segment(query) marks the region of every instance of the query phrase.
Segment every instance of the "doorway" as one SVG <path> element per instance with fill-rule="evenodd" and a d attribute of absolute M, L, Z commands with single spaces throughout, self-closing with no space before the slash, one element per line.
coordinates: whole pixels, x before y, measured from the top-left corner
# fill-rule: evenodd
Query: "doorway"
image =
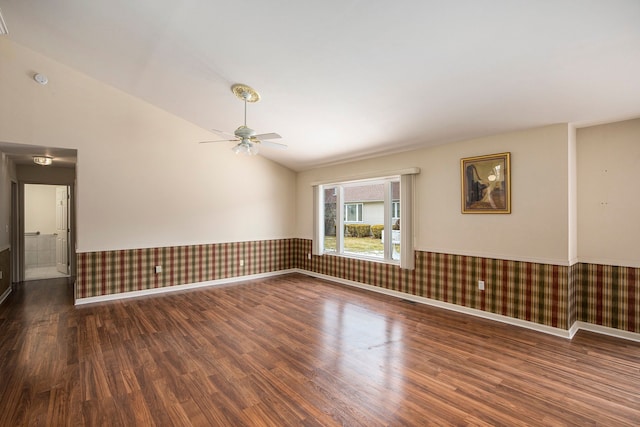
<path fill-rule="evenodd" d="M 69 277 L 70 272 L 69 253 L 69 234 L 70 230 L 69 203 L 70 189 L 67 185 L 24 184 L 24 281 L 47 279 L 62 277 Z"/>

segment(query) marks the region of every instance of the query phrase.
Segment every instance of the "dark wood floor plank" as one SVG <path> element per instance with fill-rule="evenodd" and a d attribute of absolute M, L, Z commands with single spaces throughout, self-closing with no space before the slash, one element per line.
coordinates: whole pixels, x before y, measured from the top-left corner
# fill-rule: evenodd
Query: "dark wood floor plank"
<path fill-rule="evenodd" d="M 22 283 L 0 307 L 0 425 L 183 426 L 345 426 L 448 425 L 586 425 L 640 426 L 640 344 L 581 331 L 572 341 L 339 285 L 297 274 L 293 274 L 250 282 L 76 307 L 72 305 L 72 285 L 63 280 Z"/>

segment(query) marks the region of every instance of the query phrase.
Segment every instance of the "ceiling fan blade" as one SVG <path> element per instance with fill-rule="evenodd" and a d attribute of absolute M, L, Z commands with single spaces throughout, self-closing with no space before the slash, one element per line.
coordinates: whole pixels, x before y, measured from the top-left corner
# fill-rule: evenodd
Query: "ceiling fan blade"
<path fill-rule="evenodd" d="M 275 133 L 264 133 L 266 134 L 261 134 L 255 135 L 251 138 L 257 139 L 262 141 L 265 140 L 274 139 L 278 139 L 282 138 L 279 134 Z"/>
<path fill-rule="evenodd" d="M 228 140 L 219 140 L 201 141 L 198 143 L 203 144 L 210 143 L 223 142 L 230 142 L 228 141 L 236 142 L 240 140 L 238 139 L 232 139 Z"/>
<path fill-rule="evenodd" d="M 270 141 L 260 140 L 262 141 L 256 141 L 256 142 L 265 147 L 271 148 L 284 150 L 288 148 L 288 146 L 284 144 L 274 142 Z"/>
<path fill-rule="evenodd" d="M 232 133 L 227 132 L 216 129 L 211 129 L 211 131 L 220 135 L 225 136 L 235 137 L 236 136 Z"/>

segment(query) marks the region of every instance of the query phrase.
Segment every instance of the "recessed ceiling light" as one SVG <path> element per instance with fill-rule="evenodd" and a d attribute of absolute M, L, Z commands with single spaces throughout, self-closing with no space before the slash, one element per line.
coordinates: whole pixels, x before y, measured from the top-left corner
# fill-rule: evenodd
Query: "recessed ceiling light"
<path fill-rule="evenodd" d="M 52 157 L 48 156 L 33 156 L 33 160 L 35 164 L 45 166 L 51 165 L 52 163 Z"/>

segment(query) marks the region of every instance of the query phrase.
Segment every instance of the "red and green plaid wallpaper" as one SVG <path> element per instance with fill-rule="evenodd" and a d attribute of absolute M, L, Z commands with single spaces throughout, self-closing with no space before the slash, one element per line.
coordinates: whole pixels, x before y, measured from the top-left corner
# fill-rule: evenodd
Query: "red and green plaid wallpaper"
<path fill-rule="evenodd" d="M 476 257 L 417 251 L 414 271 L 402 270 L 399 266 L 333 256 L 314 257 L 310 260 L 298 257 L 299 268 L 345 279 L 476 309 L 564 329 L 569 329 L 567 314 L 568 300 L 568 267 L 553 265 L 491 259 Z M 303 241 L 301 252 L 305 254 L 311 251 L 311 241 Z M 485 291 L 478 290 L 478 280 L 485 280 Z"/>
<path fill-rule="evenodd" d="M 272 240 L 170 247 L 94 252 L 77 254 L 77 279 L 76 288 L 77 298 L 82 298 L 208 281 L 212 280 L 278 271 L 293 268 L 293 239 Z M 157 264 L 162 266 L 162 272 L 155 275 L 154 268 Z M 240 266 L 240 260 L 244 260 L 244 266 Z"/>
<path fill-rule="evenodd" d="M 632 332 L 640 332 L 640 268 L 613 266 L 593 264 L 579 264 L 580 285 L 576 292 L 576 300 L 577 320 L 589 323 Z"/>
<path fill-rule="evenodd" d="M 84 253 L 78 253 L 77 298 L 83 298 L 285 270 L 295 268 L 446 302 L 567 330 L 576 320 L 633 332 L 640 332 L 640 269 L 575 263 L 572 267 L 536 263 L 417 251 L 415 271 L 402 270 L 399 266 L 334 256 L 314 256 L 308 260 L 312 242 L 306 239 L 281 239 L 273 240 Z M 478 291 L 478 280 L 485 280 L 485 291 Z M 162 265 L 163 273 L 154 274 L 154 265 Z M 240 260 L 244 260 L 244 266 L 240 266 Z"/>

